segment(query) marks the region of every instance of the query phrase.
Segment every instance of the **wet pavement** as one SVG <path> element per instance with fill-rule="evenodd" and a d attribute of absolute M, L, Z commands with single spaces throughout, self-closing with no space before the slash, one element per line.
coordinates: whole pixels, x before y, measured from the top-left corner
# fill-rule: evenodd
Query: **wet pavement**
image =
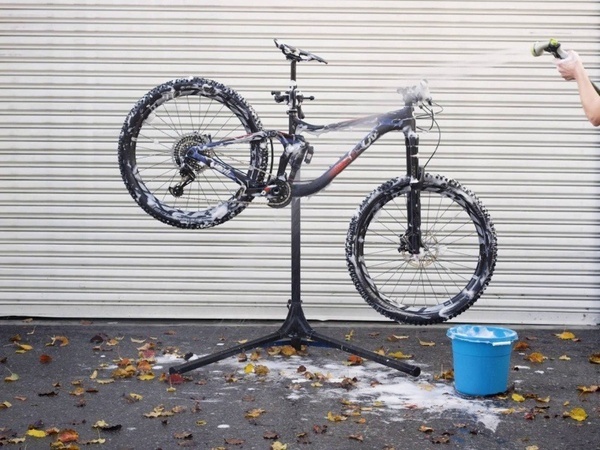
<path fill-rule="evenodd" d="M 113 449 L 324 449 L 510 449 L 600 449 L 600 328 L 509 327 L 520 336 L 511 355 L 508 393 L 487 398 L 459 396 L 454 389 L 451 341 L 445 335 L 450 325 L 427 327 L 406 327 L 391 323 L 312 323 L 321 334 L 421 367 L 418 378 L 338 350 L 312 346 L 299 351 L 284 345 L 257 349 L 178 375 L 169 376 L 169 368 L 184 363 L 184 358 L 210 354 L 277 330 L 278 322 L 72 321 L 7 319 L 0 321 L 0 446 L 12 449 L 84 448 Z"/>

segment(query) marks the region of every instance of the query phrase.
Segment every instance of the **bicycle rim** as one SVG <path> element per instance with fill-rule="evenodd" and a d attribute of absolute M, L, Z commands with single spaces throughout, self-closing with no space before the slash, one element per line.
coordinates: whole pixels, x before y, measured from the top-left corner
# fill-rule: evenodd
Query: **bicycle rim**
<path fill-rule="evenodd" d="M 180 191 L 173 189 L 181 182 L 185 156 L 189 148 L 257 131 L 260 129 L 260 122 L 253 111 L 236 92 L 211 80 L 191 79 L 166 83 L 154 89 L 135 106 L 123 128 L 121 152 L 121 170 L 132 195 L 145 210 L 155 217 L 172 225 L 183 227 L 202 228 L 216 225 L 233 217 L 243 210 L 251 198 L 239 198 L 240 185 L 222 174 L 199 162 L 193 162 L 187 166 L 193 173 L 193 180 Z M 266 154 L 258 143 L 239 143 L 217 148 L 209 155 L 250 174 L 254 179 L 263 179 L 266 162 Z"/>
<path fill-rule="evenodd" d="M 402 243 L 402 237 L 406 236 L 407 218 L 406 196 L 410 189 L 409 181 L 405 179 L 390 184 L 366 201 L 349 234 L 350 247 L 348 263 L 355 284 L 367 302 L 381 313 L 398 321 L 419 324 L 442 322 L 461 313 L 477 300 L 489 282 L 494 268 L 496 253 L 496 240 L 494 228 L 483 206 L 471 192 L 465 190 L 456 182 L 427 175 L 421 194 L 421 228 L 423 248 L 419 254 L 411 254 Z"/>

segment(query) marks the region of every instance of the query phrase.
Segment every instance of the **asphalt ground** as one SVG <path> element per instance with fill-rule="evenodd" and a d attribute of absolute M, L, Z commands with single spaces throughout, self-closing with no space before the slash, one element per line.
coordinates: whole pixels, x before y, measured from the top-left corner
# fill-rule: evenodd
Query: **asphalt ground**
<path fill-rule="evenodd" d="M 290 345 L 255 349 L 180 375 L 169 376 L 169 368 L 184 363 L 183 356 L 210 354 L 277 330 L 278 322 L 89 321 L 8 319 L 0 321 L 0 447 L 15 449 L 83 448 L 144 450 L 189 448 L 210 449 L 370 449 L 516 449 L 529 450 L 600 449 L 600 328 L 505 327 L 517 331 L 519 338 L 511 355 L 508 392 L 487 398 L 462 396 L 455 391 L 452 376 L 452 345 L 445 333 L 450 326 L 406 327 L 395 324 L 349 323 L 312 323 L 315 330 L 328 336 L 418 365 L 423 372 L 417 378 L 335 349 L 310 346 L 298 352 Z"/>

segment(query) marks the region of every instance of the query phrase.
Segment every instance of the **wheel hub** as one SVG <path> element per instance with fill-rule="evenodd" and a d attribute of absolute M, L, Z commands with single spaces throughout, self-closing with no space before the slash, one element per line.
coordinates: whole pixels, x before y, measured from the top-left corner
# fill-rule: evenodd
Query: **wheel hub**
<path fill-rule="evenodd" d="M 412 253 L 408 251 L 408 248 L 405 244 L 400 246 L 399 251 L 406 263 L 412 267 L 420 269 L 430 266 L 438 260 L 440 249 L 438 241 L 434 235 L 430 233 L 423 235 L 423 246 L 418 254 Z"/>

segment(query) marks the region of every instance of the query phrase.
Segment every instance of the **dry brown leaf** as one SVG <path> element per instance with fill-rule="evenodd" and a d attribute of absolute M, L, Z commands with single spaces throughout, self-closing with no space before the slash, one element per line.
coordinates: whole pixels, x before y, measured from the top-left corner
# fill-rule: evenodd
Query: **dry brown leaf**
<path fill-rule="evenodd" d="M 363 363 L 363 358 L 359 357 L 361 356 L 353 355 L 353 354 L 348 357 L 347 362 L 346 364 L 350 366 L 355 366 L 362 365 Z"/>
<path fill-rule="evenodd" d="M 62 347 L 69 345 L 69 339 L 65 336 L 54 336 L 52 337 L 51 338 L 51 342 L 46 344 L 46 346 L 55 346 L 57 342 L 61 345 L 59 346 Z"/>
<path fill-rule="evenodd" d="M 62 443 L 75 442 L 79 439 L 79 435 L 78 432 L 72 429 L 65 429 L 60 432 L 57 439 Z"/>
<path fill-rule="evenodd" d="M 395 342 L 401 340 L 409 339 L 409 336 L 405 335 L 397 335 L 391 334 L 386 340 L 390 342 Z"/>
<path fill-rule="evenodd" d="M 535 363 L 543 363 L 544 360 L 547 359 L 542 353 L 538 352 L 534 352 L 525 358 L 528 360 Z"/>
<path fill-rule="evenodd" d="M 396 359 L 410 359 L 414 356 L 409 354 L 404 354 L 402 351 L 399 351 L 395 352 L 391 352 L 387 355 Z"/>
<path fill-rule="evenodd" d="M 337 415 L 329 411 L 326 418 L 330 421 L 333 422 L 339 422 L 347 420 L 347 417 L 346 417 L 342 415 Z"/>
<path fill-rule="evenodd" d="M 422 424 L 419 428 L 419 431 L 425 433 L 430 433 L 434 431 L 434 429 L 430 427 L 423 425 Z"/>
<path fill-rule="evenodd" d="M 10 373 L 12 374 L 4 378 L 4 381 L 7 382 L 11 382 L 18 381 L 19 379 L 19 375 L 15 373 Z"/>
<path fill-rule="evenodd" d="M 248 419 L 257 418 L 259 417 L 267 411 L 265 410 L 260 408 L 256 408 L 246 412 L 244 417 Z"/>
<path fill-rule="evenodd" d="M 266 376 L 270 371 L 270 370 L 267 366 L 263 365 L 256 365 L 254 368 L 254 373 L 258 376 Z"/>
<path fill-rule="evenodd" d="M 530 347 L 528 343 L 523 341 L 518 341 L 515 345 L 514 350 L 516 351 L 520 351 L 529 349 Z"/>
<path fill-rule="evenodd" d="M 568 331 L 565 331 L 559 334 L 555 334 L 555 336 L 562 340 L 571 340 L 576 339 L 576 337 L 573 333 Z"/>
<path fill-rule="evenodd" d="M 580 392 L 585 393 L 591 393 L 600 392 L 600 386 L 596 385 L 592 385 L 588 387 L 586 386 L 578 386 L 577 388 Z"/>
<path fill-rule="evenodd" d="M 595 364 L 600 364 L 600 353 L 593 353 L 589 358 L 589 362 Z"/>
<path fill-rule="evenodd" d="M 433 342 L 423 341 L 419 339 L 419 342 L 421 346 L 431 347 L 436 345 L 435 342 Z"/>

